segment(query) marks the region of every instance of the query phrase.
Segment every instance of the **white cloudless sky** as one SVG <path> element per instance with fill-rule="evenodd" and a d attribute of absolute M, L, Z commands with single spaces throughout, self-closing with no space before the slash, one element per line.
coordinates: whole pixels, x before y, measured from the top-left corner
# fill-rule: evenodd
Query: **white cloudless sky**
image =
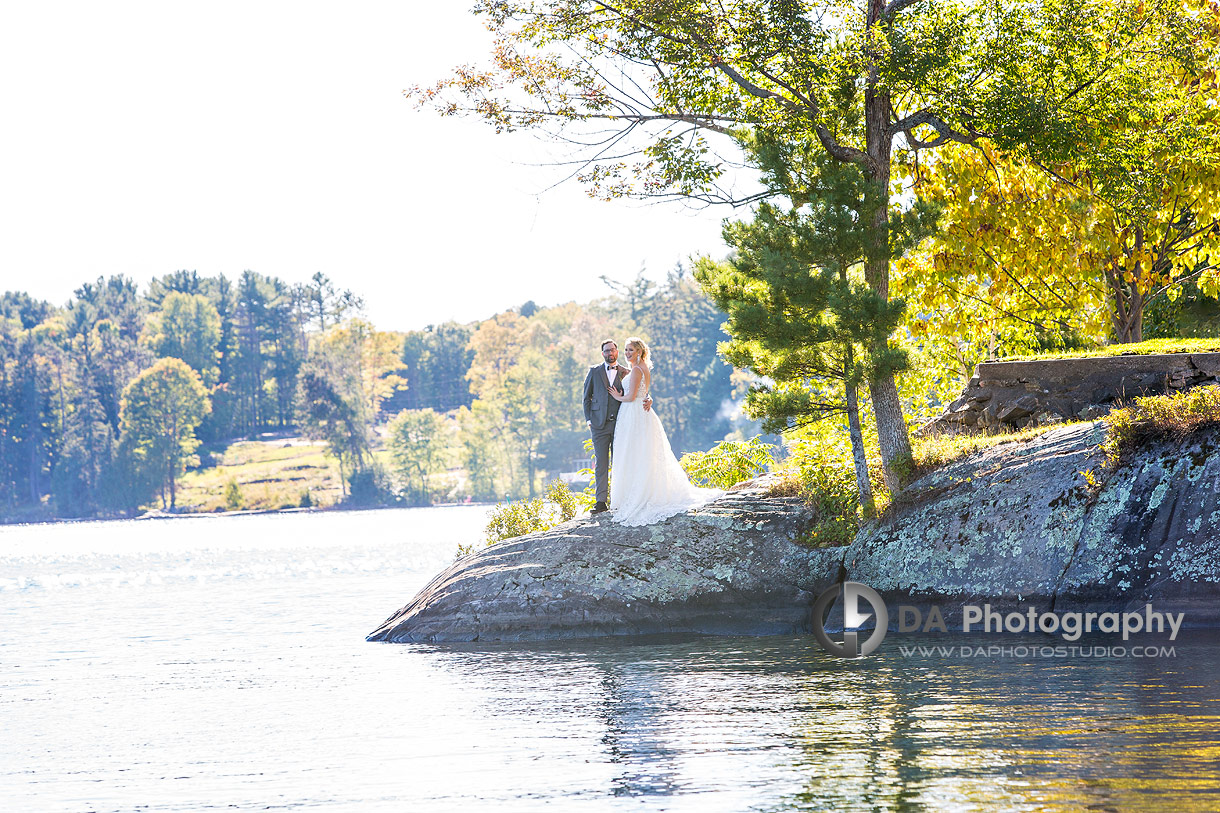
<path fill-rule="evenodd" d="M 320 271 L 366 298 L 368 317 L 382 329 L 410 329 L 450 319 L 472 321 L 532 299 L 542 305 L 598 297 L 608 292 L 598 276 L 632 279 L 644 263 L 654 279 L 691 254 L 724 255 L 719 223 L 728 210 L 590 200 L 575 180 L 543 192 L 564 174 L 559 168 L 530 166 L 551 156 L 532 135 L 497 136 L 479 121 L 441 118 L 403 98 L 402 89 L 442 78 L 453 65 L 483 61 L 491 40 L 466 0 L 335 3 L 294 2 L 65 2 L 5 2 L 0 8 L 0 285 L 63 305 L 81 283 L 112 273 L 132 276 L 143 289 L 151 278 L 179 269 L 237 277 L 245 268 L 296 282 Z"/>

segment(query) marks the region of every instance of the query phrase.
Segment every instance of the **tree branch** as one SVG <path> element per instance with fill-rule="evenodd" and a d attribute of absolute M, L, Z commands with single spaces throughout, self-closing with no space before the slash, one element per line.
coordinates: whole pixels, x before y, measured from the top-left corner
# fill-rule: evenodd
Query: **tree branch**
<path fill-rule="evenodd" d="M 885 5 L 877 21 L 889 21 L 899 12 L 918 1 L 916 0 L 891 0 Z"/>

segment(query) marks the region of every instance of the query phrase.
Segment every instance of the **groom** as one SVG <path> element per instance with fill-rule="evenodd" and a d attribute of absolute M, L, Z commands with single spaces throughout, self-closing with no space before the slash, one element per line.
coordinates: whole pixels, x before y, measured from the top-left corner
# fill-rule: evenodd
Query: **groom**
<path fill-rule="evenodd" d="M 618 393 L 623 393 L 622 380 L 630 372 L 627 368 L 618 364 L 618 346 L 613 340 L 605 340 L 601 346 L 604 363 L 593 366 L 589 371 L 584 382 L 583 397 L 584 414 L 593 440 L 595 460 L 596 502 L 591 514 L 608 511 L 609 482 L 609 463 L 613 442 L 615 422 L 621 403 L 608 394 L 606 384 L 611 385 Z M 645 410 L 650 409 L 651 397 L 642 402 Z"/>

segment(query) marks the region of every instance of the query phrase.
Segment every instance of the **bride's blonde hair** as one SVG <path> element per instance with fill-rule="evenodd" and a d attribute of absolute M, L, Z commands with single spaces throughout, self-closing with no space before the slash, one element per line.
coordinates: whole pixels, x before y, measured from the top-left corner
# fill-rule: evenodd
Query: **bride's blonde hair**
<path fill-rule="evenodd" d="M 650 352 L 648 347 L 639 337 L 630 337 L 625 341 L 625 346 L 634 346 L 637 352 L 637 358 L 636 362 L 650 368 L 649 359 Z"/>

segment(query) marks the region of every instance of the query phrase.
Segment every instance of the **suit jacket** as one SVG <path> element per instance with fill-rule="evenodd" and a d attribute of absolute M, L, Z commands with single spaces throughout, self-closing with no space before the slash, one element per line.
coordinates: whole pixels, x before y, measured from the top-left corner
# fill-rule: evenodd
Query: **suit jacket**
<path fill-rule="evenodd" d="M 594 429 L 602 429 L 607 422 L 616 418 L 621 405 L 618 400 L 610 397 L 606 390 L 605 384 L 607 380 L 604 363 L 590 368 L 584 383 L 583 406 L 586 419 Z M 621 365 L 617 365 L 617 373 L 614 380 L 614 387 L 618 392 L 623 393 L 622 379 L 630 371 Z"/>

